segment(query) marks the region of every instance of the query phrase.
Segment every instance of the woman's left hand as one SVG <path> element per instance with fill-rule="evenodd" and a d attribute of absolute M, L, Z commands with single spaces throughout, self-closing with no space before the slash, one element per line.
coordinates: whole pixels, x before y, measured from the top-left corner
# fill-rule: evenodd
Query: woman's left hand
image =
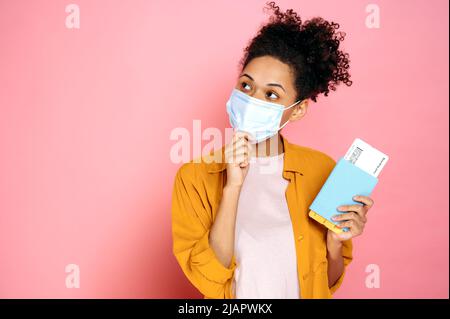
<path fill-rule="evenodd" d="M 352 199 L 358 202 L 361 202 L 362 204 L 347 205 L 339 206 L 337 209 L 340 211 L 346 211 L 346 213 L 335 215 L 332 219 L 335 221 L 339 221 L 338 227 L 341 228 L 347 227 L 350 229 L 346 232 L 338 234 L 328 229 L 327 238 L 327 242 L 330 243 L 330 241 L 335 243 L 344 241 L 362 234 L 367 220 L 367 214 L 369 209 L 373 206 L 374 202 L 370 197 L 359 195 L 361 196 L 356 195 Z"/>

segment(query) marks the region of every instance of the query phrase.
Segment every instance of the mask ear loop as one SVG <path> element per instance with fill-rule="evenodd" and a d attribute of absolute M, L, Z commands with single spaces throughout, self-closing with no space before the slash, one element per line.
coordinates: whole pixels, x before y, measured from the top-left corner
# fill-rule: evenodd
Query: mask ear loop
<path fill-rule="evenodd" d="M 290 106 L 284 109 L 283 112 L 288 109 L 296 105 L 303 100 L 300 100 Z M 289 118 L 282 126 L 278 128 L 278 132 L 280 130 L 289 123 Z"/>

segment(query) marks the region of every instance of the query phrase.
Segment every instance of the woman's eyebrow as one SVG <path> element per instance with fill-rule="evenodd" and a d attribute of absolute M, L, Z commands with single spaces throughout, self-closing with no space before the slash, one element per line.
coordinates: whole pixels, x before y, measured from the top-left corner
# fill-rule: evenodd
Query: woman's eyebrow
<path fill-rule="evenodd" d="M 240 76 L 240 77 L 245 76 L 252 80 L 253 81 L 255 80 L 249 75 L 245 73 L 241 75 Z"/>
<path fill-rule="evenodd" d="M 282 85 L 275 83 L 268 83 L 267 86 L 274 86 L 279 87 L 285 92 L 286 92 Z"/>

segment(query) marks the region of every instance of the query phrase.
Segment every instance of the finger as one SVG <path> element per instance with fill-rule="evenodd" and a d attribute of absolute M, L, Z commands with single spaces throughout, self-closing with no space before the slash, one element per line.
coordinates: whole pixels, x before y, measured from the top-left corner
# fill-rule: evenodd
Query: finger
<path fill-rule="evenodd" d="M 360 216 L 365 217 L 365 216 L 367 212 L 367 208 L 359 204 L 356 204 L 352 205 L 342 205 L 336 208 L 338 209 L 336 210 L 350 212 L 355 212 L 359 214 Z"/>
<path fill-rule="evenodd" d="M 239 136 L 242 136 L 246 138 L 248 140 L 253 140 L 254 138 L 254 137 L 251 133 L 243 131 L 238 131 L 241 135 Z"/>
<path fill-rule="evenodd" d="M 335 221 L 341 221 L 356 220 L 356 221 L 365 220 L 360 215 L 354 212 L 350 212 L 348 213 L 344 213 L 333 216 L 332 219 Z"/>
<path fill-rule="evenodd" d="M 238 141 L 242 139 L 246 139 L 245 133 L 244 135 L 242 132 L 235 132 L 233 135 L 231 142 L 230 141 L 229 145 L 233 145 Z"/>
<path fill-rule="evenodd" d="M 363 204 L 368 206 L 369 208 L 373 206 L 374 205 L 374 201 L 370 197 L 361 195 L 357 195 L 353 197 L 353 200 L 363 203 Z"/>
<path fill-rule="evenodd" d="M 340 228 L 349 228 L 352 233 L 360 233 L 361 230 L 363 226 L 358 221 L 354 220 L 348 220 L 346 221 L 340 222 L 340 223 L 336 225 Z"/>
<path fill-rule="evenodd" d="M 353 221 L 348 221 L 337 226 L 342 229 L 347 227 L 348 231 L 344 231 L 343 234 L 350 233 L 352 238 L 353 237 L 360 235 L 363 231 L 363 225 L 359 225 L 357 222 Z"/>
<path fill-rule="evenodd" d="M 248 154 L 250 154 L 252 150 L 250 143 L 246 142 L 238 142 L 235 146 L 234 150 L 232 150 L 236 153 L 237 153 L 241 152 L 243 150 Z"/>
<path fill-rule="evenodd" d="M 243 140 L 239 140 L 235 142 L 234 143 L 234 144 L 228 146 L 225 151 L 228 152 L 235 151 L 237 149 L 244 147 L 248 149 L 250 149 L 251 145 L 250 147 L 249 143 Z"/>
<path fill-rule="evenodd" d="M 236 150 L 235 151 L 233 154 L 234 157 L 243 156 L 246 158 L 248 158 L 249 153 L 247 148 L 243 147 L 245 148 L 240 148 Z"/>
<path fill-rule="evenodd" d="M 227 145 L 226 150 L 234 149 L 240 147 L 244 145 L 248 147 L 250 147 L 250 143 L 244 138 L 240 138 Z"/>
<path fill-rule="evenodd" d="M 245 143 L 242 142 L 236 145 L 231 149 L 226 150 L 226 152 L 228 156 L 235 156 L 235 155 L 244 153 L 249 154 L 250 152 L 250 146 L 249 146 Z"/>
<path fill-rule="evenodd" d="M 233 143 L 231 144 L 235 145 L 240 142 L 248 142 L 248 140 L 246 136 L 237 136 L 233 141 Z"/>
<path fill-rule="evenodd" d="M 248 140 L 252 137 L 251 136 L 249 133 L 241 131 L 236 131 L 233 136 L 233 137 L 235 140 L 244 139 Z"/>
<path fill-rule="evenodd" d="M 233 147 L 239 147 L 243 145 L 247 145 L 246 146 L 250 145 L 249 141 L 245 138 L 240 138 L 233 143 Z"/>
<path fill-rule="evenodd" d="M 245 138 L 241 138 L 241 139 L 235 141 L 232 146 L 233 149 L 237 149 L 244 146 L 248 148 L 249 149 L 251 148 L 250 144 Z"/>

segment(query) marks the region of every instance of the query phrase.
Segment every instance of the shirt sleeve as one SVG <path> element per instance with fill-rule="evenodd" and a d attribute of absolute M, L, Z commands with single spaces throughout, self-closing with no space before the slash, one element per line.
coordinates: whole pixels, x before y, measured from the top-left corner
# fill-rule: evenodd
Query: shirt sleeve
<path fill-rule="evenodd" d="M 342 254 L 344 261 L 344 270 L 343 272 L 336 282 L 329 288 L 331 294 L 334 294 L 341 285 L 343 281 L 346 271 L 348 265 L 349 265 L 353 258 L 352 253 L 353 246 L 352 242 L 352 238 L 342 242 L 343 246 L 342 247 Z"/>
<path fill-rule="evenodd" d="M 172 203 L 172 224 L 173 252 L 184 273 L 192 284 L 207 298 L 232 298 L 231 293 L 231 284 L 236 264 L 233 256 L 230 267 L 226 267 L 219 261 L 209 243 L 209 238 L 210 230 L 202 222 L 199 216 L 204 216 L 207 212 L 201 197 L 193 182 L 194 175 L 192 170 L 186 169 L 183 165 L 177 173 L 173 190 Z M 196 165 L 198 164 L 189 163 L 184 165 Z"/>

